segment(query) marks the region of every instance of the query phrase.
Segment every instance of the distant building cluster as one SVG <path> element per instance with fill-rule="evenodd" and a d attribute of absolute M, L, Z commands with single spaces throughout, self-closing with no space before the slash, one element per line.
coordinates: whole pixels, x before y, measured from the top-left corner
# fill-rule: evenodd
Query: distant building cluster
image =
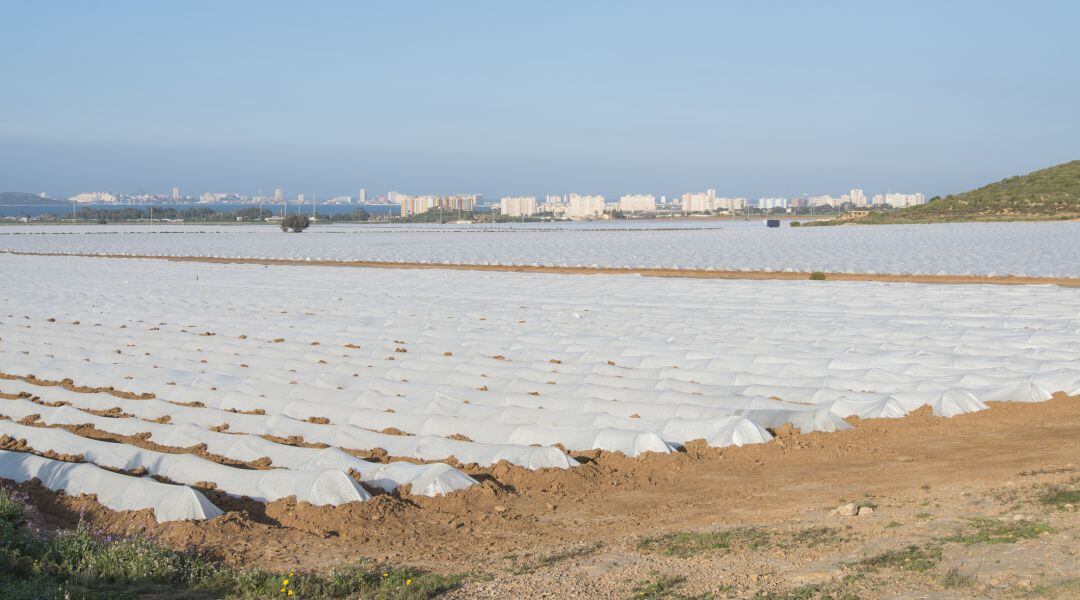
<path fill-rule="evenodd" d="M 651 195 L 635 194 L 637 195 L 625 195 L 620 198 L 617 206 L 619 210 L 625 213 L 650 212 L 655 212 L 657 208 L 655 197 Z"/>
<path fill-rule="evenodd" d="M 787 198 L 779 197 L 765 197 L 757 199 L 757 208 L 764 211 L 769 211 L 777 209 L 785 209 L 789 208 L 789 201 Z"/>
<path fill-rule="evenodd" d="M 876 194 L 869 199 L 862 189 L 852 189 L 849 193 L 836 197 L 828 195 L 816 196 L 808 198 L 810 206 L 826 206 L 837 207 L 850 204 L 856 207 L 889 206 L 896 208 L 925 204 L 926 200 L 924 194 L 920 193 L 908 194 L 898 193 Z"/>
<path fill-rule="evenodd" d="M 460 194 L 447 196 L 424 195 L 420 196 L 408 196 L 391 192 L 394 198 L 400 206 L 400 216 L 405 217 L 425 213 L 432 209 L 439 209 L 451 211 L 473 212 L 479 195 Z"/>
<path fill-rule="evenodd" d="M 108 192 L 84 192 L 70 197 L 69 200 L 76 203 L 99 203 L 104 204 L 117 202 L 117 196 Z"/>
<path fill-rule="evenodd" d="M 741 210 L 746 208 L 748 201 L 744 198 L 739 198 L 717 197 L 715 189 L 709 189 L 704 192 L 688 193 L 682 195 L 682 210 L 686 213 L 694 213 Z"/>
<path fill-rule="evenodd" d="M 825 195 L 793 197 L 762 197 L 752 201 L 742 197 L 723 197 L 717 195 L 717 190 L 711 188 L 701 192 L 688 192 L 670 200 L 665 196 L 657 197 L 651 194 L 627 194 L 608 202 L 603 195 L 576 194 L 548 194 L 541 200 L 534 196 L 505 196 L 490 207 L 506 217 L 519 218 L 539 216 L 546 218 L 584 220 L 646 215 L 672 216 L 680 214 L 701 216 L 738 213 L 752 208 L 764 212 L 791 212 L 818 207 L 849 210 L 882 207 L 903 208 L 927 203 L 923 193 L 880 193 L 870 196 L 863 189 L 854 188 L 839 196 Z M 271 195 L 258 194 L 253 196 L 230 192 L 206 192 L 195 197 L 183 195 L 180 187 L 175 186 L 168 195 L 142 194 L 138 195 L 116 194 L 104 191 L 79 193 L 69 198 L 70 202 L 88 204 L 146 204 L 161 203 L 238 204 L 291 203 L 316 205 L 315 194 L 298 193 L 292 201 L 288 200 L 282 188 L 275 188 Z M 355 198 L 347 195 L 329 196 L 317 202 L 324 204 L 388 204 L 397 206 L 394 212 L 406 217 L 440 209 L 450 212 L 473 212 L 484 202 L 479 194 L 413 195 L 394 191 L 370 198 L 366 188 L 360 188 Z"/>
<path fill-rule="evenodd" d="M 531 196 L 523 197 L 502 197 L 499 206 L 501 215 L 512 217 L 527 217 L 537 214 L 538 208 L 536 198 Z"/>

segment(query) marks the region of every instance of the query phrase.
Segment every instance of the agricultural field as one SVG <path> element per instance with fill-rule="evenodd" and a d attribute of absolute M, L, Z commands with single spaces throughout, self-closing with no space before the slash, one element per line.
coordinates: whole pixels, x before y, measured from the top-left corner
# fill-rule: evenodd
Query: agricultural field
<path fill-rule="evenodd" d="M 1080 289 L 1066 286 L 944 285 L 881 282 L 742 280 L 244 264 L 0 253 L 7 286 L 0 300 L 0 478 L 44 507 L 40 522 L 67 523 L 77 511 L 112 535 L 148 535 L 168 545 L 223 556 L 229 564 L 279 571 L 336 567 L 363 558 L 376 564 L 356 577 L 374 577 L 372 597 L 399 597 L 378 578 L 383 565 L 405 563 L 416 578 L 437 577 L 430 589 L 463 598 L 517 596 L 538 585 L 562 597 L 786 597 L 810 580 L 821 594 L 943 585 L 947 565 L 963 563 L 984 536 L 1012 535 L 1046 544 L 1045 552 L 1076 552 L 1054 532 L 1073 531 L 1077 443 L 1076 397 L 1080 395 Z M 520 239 L 530 232 L 491 233 L 333 230 L 296 235 L 239 226 L 226 232 L 2 234 L 8 250 L 142 254 L 156 246 L 182 255 L 186 244 L 234 243 L 239 254 L 311 243 L 327 250 L 340 239 L 402 255 L 404 239 Z M 953 574 L 973 595 L 1026 581 L 1013 563 L 1002 571 Z M 995 489 L 1022 470 L 1033 474 L 1016 499 L 973 506 L 955 501 L 975 489 Z M 1053 488 L 1064 494 L 1051 515 L 1038 520 L 1023 511 Z M 692 231 L 578 232 L 584 235 L 737 235 L 742 229 Z M 851 581 L 849 563 L 877 572 L 890 563 L 927 565 Z M 779 566 L 754 552 L 801 548 L 802 558 Z M 1049 583 L 1077 576 L 1064 559 L 1044 564 Z M 888 522 L 865 517 L 865 508 L 890 506 Z M 896 556 L 871 538 L 903 543 Z M 951 494 L 949 500 L 926 493 L 924 481 Z M 571 229 L 534 234 L 572 240 Z M 1031 527 L 1001 534 L 997 522 Z M 227 578 L 236 595 L 258 594 Z M 917 515 L 936 513 L 936 530 Z"/>
<path fill-rule="evenodd" d="M 302 234 L 284 240 L 275 228 L 264 226 L 155 225 L 12 227 L 0 229 L 0 251 L 37 253 L 207 257 L 312 261 L 353 261 L 461 265 L 511 265 L 586 268 L 595 267 L 731 271 L 861 273 L 874 274 L 1017 276 L 1080 278 L 1080 222 L 906 225 L 764 229 L 760 221 L 714 221 L 702 222 L 683 221 L 453 226 L 316 225 Z"/>

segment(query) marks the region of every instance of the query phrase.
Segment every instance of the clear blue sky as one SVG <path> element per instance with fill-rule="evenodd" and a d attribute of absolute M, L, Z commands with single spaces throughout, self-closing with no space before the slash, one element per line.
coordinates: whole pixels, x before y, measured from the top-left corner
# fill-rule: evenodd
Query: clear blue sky
<path fill-rule="evenodd" d="M 362 186 L 377 193 L 481 192 L 488 195 L 580 192 L 676 194 L 715 186 L 721 194 L 751 196 L 838 193 L 853 187 L 943 194 L 1080 157 L 1080 1 L 788 2 L 319 2 L 3 0 L 0 14 L 0 191 L 45 191 L 57 197 L 88 190 L 166 193 L 177 184 L 187 193 L 285 188 L 286 193 L 354 194 Z"/>

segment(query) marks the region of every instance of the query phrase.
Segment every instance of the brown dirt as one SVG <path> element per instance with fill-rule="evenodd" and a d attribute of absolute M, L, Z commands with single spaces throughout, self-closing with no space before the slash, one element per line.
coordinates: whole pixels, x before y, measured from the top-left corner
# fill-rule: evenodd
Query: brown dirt
<path fill-rule="evenodd" d="M 577 469 L 531 472 L 504 464 L 488 469 L 469 469 L 482 484 L 442 499 L 382 494 L 372 501 L 336 507 L 316 507 L 288 500 L 260 504 L 211 494 L 233 513 L 206 523 L 156 524 L 145 515 L 112 513 L 80 498 L 50 497 L 39 506 L 56 527 L 73 525 L 72 517 L 83 510 L 95 525 L 116 533 L 143 532 L 178 546 L 193 547 L 234 564 L 278 569 L 330 567 L 357 556 L 421 566 L 445 572 L 507 569 L 522 552 L 552 552 L 577 544 L 601 543 L 614 550 L 644 535 L 747 523 L 780 525 L 825 512 L 843 502 L 868 496 L 902 504 L 930 489 L 955 489 L 978 495 L 1028 473 L 1037 473 L 1080 460 L 1080 398 L 1059 396 L 1044 403 L 995 403 L 990 410 L 949 419 L 930 416 L 925 410 L 902 419 L 855 420 L 852 431 L 800 435 L 788 429 L 770 444 L 720 449 L 689 443 L 687 452 L 670 455 L 645 455 L 636 459 L 603 452 L 574 453 L 584 464 Z"/>
<path fill-rule="evenodd" d="M 75 385 L 71 379 L 66 379 L 59 381 L 40 379 L 33 375 L 23 376 L 13 375 L 0 372 L 0 379 L 15 380 L 21 380 L 34 385 L 54 387 L 55 386 L 62 387 L 70 391 L 88 393 L 106 393 L 124 399 L 152 399 L 156 396 L 150 393 L 137 394 L 116 390 L 111 387 L 88 387 Z"/>
<path fill-rule="evenodd" d="M 196 256 L 180 257 L 83 253 L 63 255 L 84 257 L 163 260 L 177 262 L 196 262 L 230 264 L 377 268 L 408 269 L 444 269 L 455 270 L 597 275 L 638 275 L 642 276 L 711 279 L 786 280 L 808 280 L 810 272 L 732 271 L 677 269 L 560 267 L 515 265 L 456 265 L 371 261 L 343 261 L 200 257 Z M 1052 284 L 1080 288 L 1080 278 L 1005 276 L 869 274 L 826 273 L 827 280 L 840 281 L 869 281 L 944 284 L 994 284 L 1015 285 Z M 32 256 L 54 256 L 49 253 L 0 251 L 6 254 Z"/>

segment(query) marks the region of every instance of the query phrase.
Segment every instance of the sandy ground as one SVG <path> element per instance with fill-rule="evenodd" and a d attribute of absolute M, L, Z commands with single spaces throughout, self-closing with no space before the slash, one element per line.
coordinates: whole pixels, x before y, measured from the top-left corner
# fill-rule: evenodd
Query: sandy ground
<path fill-rule="evenodd" d="M 708 279 L 805 280 L 812 274 L 808 272 L 743 271 L 677 269 L 634 268 L 529 266 L 525 265 L 457 265 L 399 262 L 303 260 L 246 258 L 188 257 L 137 255 L 72 253 L 63 256 L 135 259 L 150 259 L 180 262 L 194 262 L 232 264 L 410 269 L 430 269 L 535 273 L 602 275 L 636 275 L 652 277 L 674 277 Z M 947 284 L 1058 285 L 1080 288 L 1080 278 L 1009 276 L 875 274 L 831 273 L 825 273 L 827 280 L 842 281 L 866 281 Z M 53 256 L 49 253 L 6 251 L 0 251 L 4 254 L 28 256 Z"/>
<path fill-rule="evenodd" d="M 573 470 L 532 472 L 506 465 L 468 469 L 483 485 L 443 498 L 383 495 L 367 502 L 329 509 L 281 501 L 266 505 L 206 492 L 228 514 L 205 523 L 156 524 L 148 513 L 115 513 L 85 498 L 66 498 L 27 484 L 46 527 L 72 526 L 80 516 L 111 533 L 146 533 L 178 547 L 192 548 L 233 564 L 277 570 L 318 570 L 364 558 L 470 575 L 453 598 L 548 598 L 841 597 L 965 598 L 972 597 L 1075 597 L 1080 576 L 1080 513 L 1073 502 L 1045 503 L 1047 492 L 1080 490 L 1080 398 L 1060 396 L 1043 403 L 995 403 L 990 410 L 949 419 L 930 416 L 925 410 L 902 419 L 853 421 L 854 430 L 804 435 L 786 430 L 769 444 L 713 450 L 691 443 L 685 453 L 630 458 L 597 452 L 575 454 L 587 464 Z M 982 541 L 975 535 L 996 523 L 1024 534 L 1016 539 Z M 873 507 L 873 514 L 842 516 L 831 512 L 847 502 Z M 907 554 L 887 555 L 911 547 Z"/>

